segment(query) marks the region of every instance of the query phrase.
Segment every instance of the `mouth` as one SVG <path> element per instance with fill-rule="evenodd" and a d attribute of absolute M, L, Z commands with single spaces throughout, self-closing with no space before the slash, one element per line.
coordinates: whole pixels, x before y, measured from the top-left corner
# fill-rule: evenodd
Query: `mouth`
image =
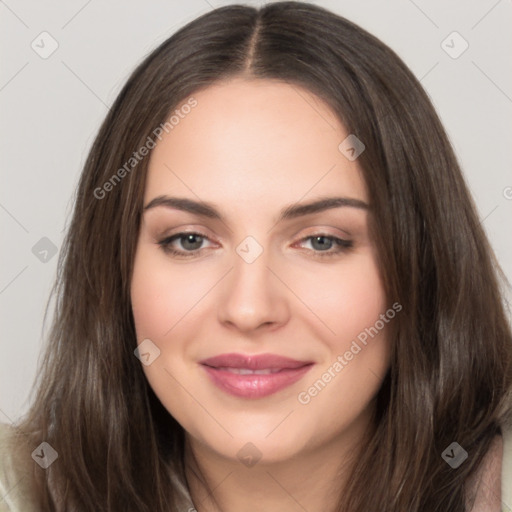
<path fill-rule="evenodd" d="M 265 354 L 253 356 L 248 356 L 240 354 L 222 354 L 199 362 L 211 380 L 219 389 L 233 396 L 256 399 L 271 395 L 293 384 L 299 380 L 310 370 L 314 363 L 310 361 L 301 361 L 271 354 Z"/>

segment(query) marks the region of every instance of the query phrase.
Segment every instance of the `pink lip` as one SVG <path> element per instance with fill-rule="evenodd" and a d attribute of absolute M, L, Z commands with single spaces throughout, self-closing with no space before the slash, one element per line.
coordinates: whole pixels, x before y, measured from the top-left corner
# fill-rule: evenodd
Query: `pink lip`
<path fill-rule="evenodd" d="M 261 398 L 275 393 L 299 380 L 314 364 L 309 361 L 300 361 L 272 354 L 265 354 L 253 356 L 232 353 L 216 356 L 199 362 L 200 363 L 214 383 L 222 390 L 232 395 L 245 398 Z M 273 372 L 266 374 L 244 374 L 234 373 L 228 369 L 269 370 Z"/>

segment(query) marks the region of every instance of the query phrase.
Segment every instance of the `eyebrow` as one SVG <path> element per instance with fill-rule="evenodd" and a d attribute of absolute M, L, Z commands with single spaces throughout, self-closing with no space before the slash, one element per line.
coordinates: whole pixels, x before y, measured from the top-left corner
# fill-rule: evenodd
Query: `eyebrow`
<path fill-rule="evenodd" d="M 369 205 L 365 202 L 359 199 L 346 197 L 324 197 L 311 202 L 299 204 L 295 203 L 285 207 L 280 212 L 277 222 L 288 220 L 316 213 L 335 208 L 344 207 L 350 207 L 365 210 L 369 210 Z M 205 217 L 219 220 L 224 222 L 224 218 L 218 210 L 213 204 L 202 201 L 196 201 L 188 198 L 172 197 L 164 195 L 160 195 L 151 200 L 144 208 L 144 212 L 157 207 L 165 207 L 179 210 Z"/>

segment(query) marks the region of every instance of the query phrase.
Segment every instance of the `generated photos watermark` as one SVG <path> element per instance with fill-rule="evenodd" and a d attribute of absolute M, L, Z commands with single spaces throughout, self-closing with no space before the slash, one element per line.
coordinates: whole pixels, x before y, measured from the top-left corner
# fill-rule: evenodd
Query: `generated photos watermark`
<path fill-rule="evenodd" d="M 379 319 L 371 326 L 360 332 L 352 342 L 349 349 L 342 355 L 338 355 L 335 362 L 329 366 L 319 379 L 318 379 L 306 390 L 299 393 L 297 398 L 300 404 L 305 405 L 309 404 L 313 398 L 317 396 L 354 358 L 368 344 L 369 338 L 373 339 L 402 309 L 402 305 L 396 302 L 385 313 L 380 315 Z"/>
<path fill-rule="evenodd" d="M 184 119 L 198 103 L 194 97 L 190 97 L 187 102 L 178 109 L 175 110 L 165 123 L 161 123 L 147 138 L 145 143 L 136 151 L 132 155 L 114 174 L 99 187 L 95 188 L 93 193 L 95 198 L 100 200 L 106 197 L 107 193 L 111 192 L 121 181 L 125 177 L 132 172 L 135 167 L 144 159 L 157 144 L 156 139 L 161 141 L 164 133 L 168 133 L 178 125 L 182 119 Z"/>

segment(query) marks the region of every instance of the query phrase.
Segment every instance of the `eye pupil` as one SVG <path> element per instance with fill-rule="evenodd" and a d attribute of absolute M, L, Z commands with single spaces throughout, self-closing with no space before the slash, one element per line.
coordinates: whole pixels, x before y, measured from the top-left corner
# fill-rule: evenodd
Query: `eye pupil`
<path fill-rule="evenodd" d="M 195 250 L 201 247 L 201 245 L 203 241 L 203 237 L 199 235 L 193 234 L 187 234 L 189 235 L 182 236 L 182 244 L 183 248 L 190 250 Z"/>
<path fill-rule="evenodd" d="M 324 250 L 330 249 L 332 246 L 333 241 L 327 237 L 323 236 L 317 236 L 312 238 L 312 245 L 315 249 Z"/>

